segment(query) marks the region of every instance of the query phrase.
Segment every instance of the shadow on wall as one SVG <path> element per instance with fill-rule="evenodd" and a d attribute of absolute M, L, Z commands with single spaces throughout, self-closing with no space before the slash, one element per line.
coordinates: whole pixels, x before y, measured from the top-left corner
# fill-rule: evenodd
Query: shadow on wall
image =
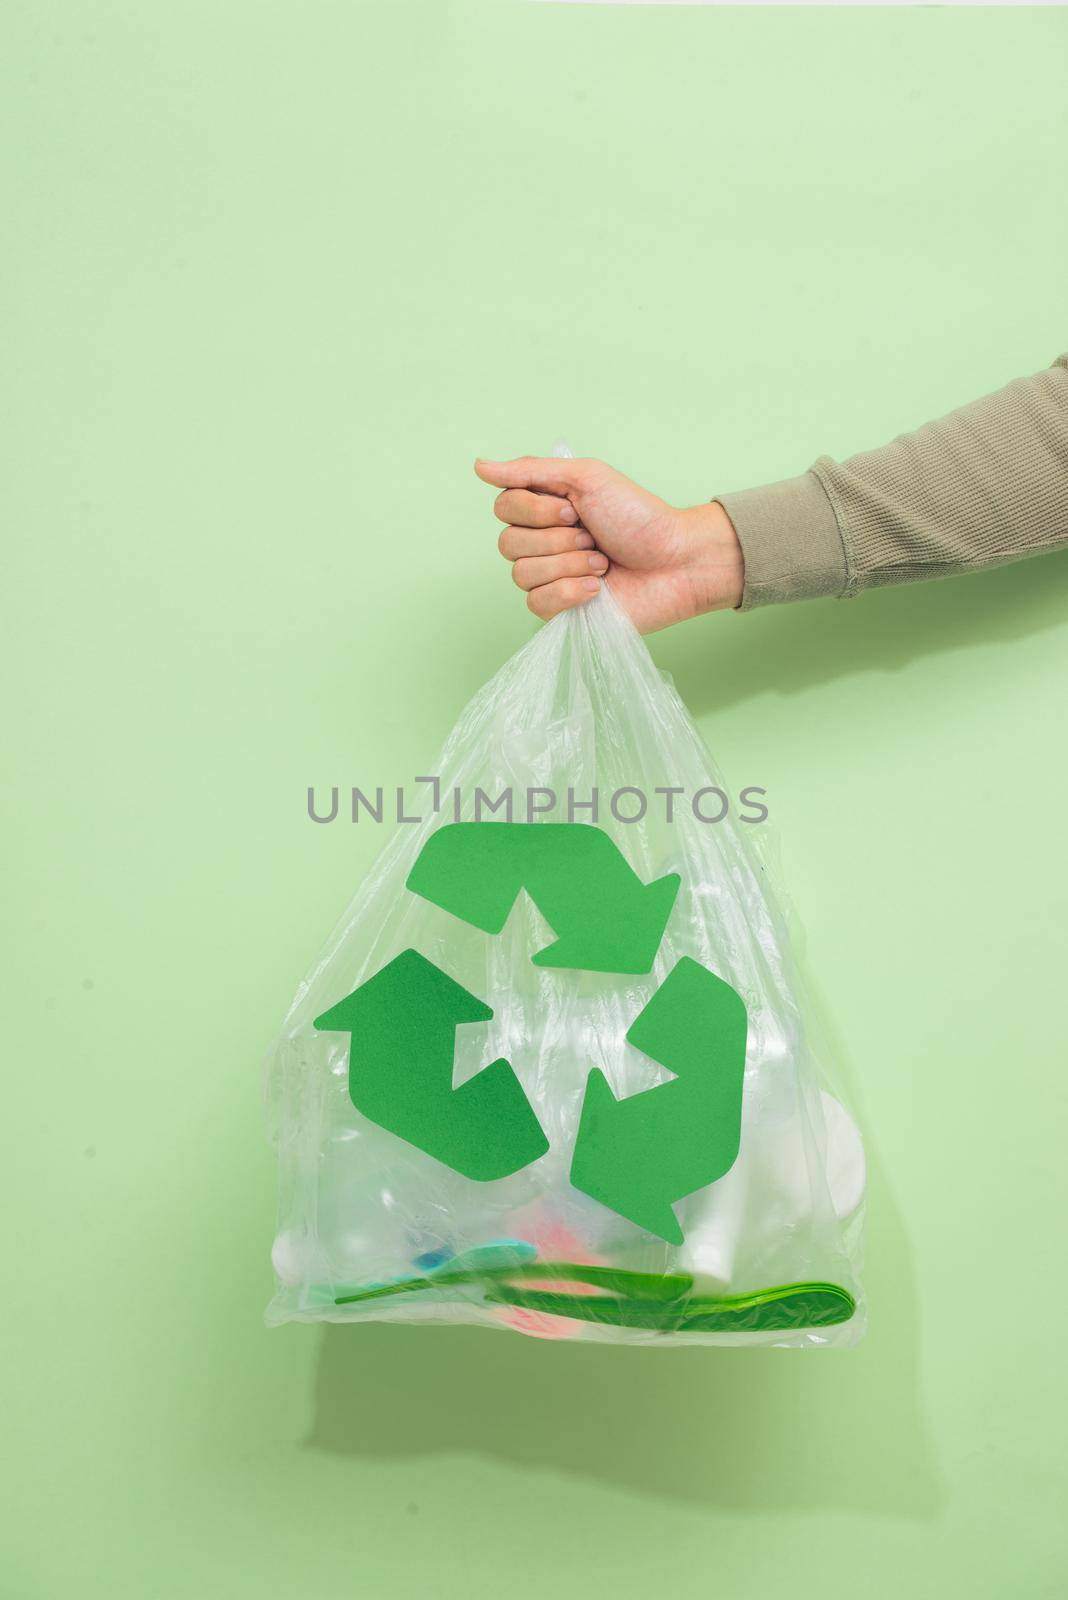
<path fill-rule="evenodd" d="M 547 1342 L 479 1328 L 358 1324 L 323 1328 L 310 1449 L 370 1459 L 478 1455 L 526 1469 L 545 1469 L 680 1502 L 750 1511 L 852 1509 L 923 1521 L 938 1517 L 943 1496 L 918 1398 L 916 1294 L 905 1236 L 869 1147 L 869 1204 L 878 1222 L 878 1253 L 868 1286 L 873 1329 L 857 1348 L 845 1351 L 632 1348 Z"/>
<path fill-rule="evenodd" d="M 768 693 L 784 694 L 865 672 L 893 672 L 922 657 L 993 643 L 1007 644 L 1064 623 L 1068 590 L 1068 551 L 1060 551 L 1000 568 L 949 579 L 870 591 L 850 601 L 825 600 L 770 608 L 759 613 L 726 617 L 715 615 L 653 637 L 653 651 L 659 666 L 670 674 L 694 717 Z"/>

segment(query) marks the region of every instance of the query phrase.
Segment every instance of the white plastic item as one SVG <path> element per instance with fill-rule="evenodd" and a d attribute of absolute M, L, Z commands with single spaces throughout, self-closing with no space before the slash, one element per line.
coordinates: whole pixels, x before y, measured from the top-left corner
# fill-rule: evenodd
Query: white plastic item
<path fill-rule="evenodd" d="M 839 1101 L 821 1089 L 785 923 L 775 905 L 755 826 L 741 821 L 734 803 L 721 820 L 713 790 L 729 795 L 686 709 L 604 584 L 598 597 L 546 624 L 464 710 L 432 773 L 441 780 L 437 812 L 427 785 L 412 789 L 405 807 L 421 821 L 397 827 L 297 994 L 267 1066 L 268 1101 L 280 1172 L 279 1227 L 273 1255 L 279 1284 L 267 1320 L 467 1322 L 548 1337 L 648 1344 L 841 1345 L 859 1338 L 864 1321 L 858 1276 L 865 1168 L 858 1132 Z M 682 957 L 701 964 L 741 995 L 747 1020 L 738 1157 L 725 1174 L 675 1205 L 682 1244 L 657 1237 L 573 1185 L 571 1163 L 591 1066 L 601 1068 L 617 1101 L 670 1080 L 670 1074 L 625 1040 L 627 1030 Z M 357 1110 L 348 1090 L 350 1035 L 315 1028 L 314 1021 L 410 949 L 492 1007 L 493 1018 L 457 1028 L 455 1085 L 502 1057 L 511 1064 L 549 1144 L 544 1154 L 509 1176 L 481 1182 L 465 1176 Z M 484 932 L 405 886 L 430 835 L 455 821 L 504 822 L 504 810 L 488 815 L 475 792 L 496 799 L 509 790 L 514 821 L 525 821 L 528 791 L 538 791 L 534 828 L 548 821 L 600 827 L 644 884 L 676 872 L 681 883 L 649 973 L 573 972 L 532 964 L 555 934 L 523 891 L 499 935 Z M 567 810 L 597 791 L 599 812 Z"/>

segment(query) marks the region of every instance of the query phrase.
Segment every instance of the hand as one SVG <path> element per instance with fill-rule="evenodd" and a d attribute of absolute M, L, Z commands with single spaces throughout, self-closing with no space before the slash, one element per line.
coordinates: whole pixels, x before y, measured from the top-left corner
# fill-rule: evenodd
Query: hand
<path fill-rule="evenodd" d="M 522 458 L 504 462 L 477 460 L 474 470 L 482 480 L 503 490 L 493 505 L 496 517 L 506 525 L 499 539 L 500 554 L 513 563 L 513 581 L 528 594 L 527 607 L 543 620 L 592 598 L 606 576 L 614 595 L 643 634 L 711 610 L 738 606 L 742 597 L 744 566 L 740 544 L 725 510 L 716 503 L 676 509 L 597 459 Z"/>

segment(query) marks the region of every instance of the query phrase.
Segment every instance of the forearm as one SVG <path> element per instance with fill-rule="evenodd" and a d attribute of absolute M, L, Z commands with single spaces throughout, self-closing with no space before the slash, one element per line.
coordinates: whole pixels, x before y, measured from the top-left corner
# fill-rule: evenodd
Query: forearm
<path fill-rule="evenodd" d="M 825 456 L 801 477 L 718 498 L 735 528 L 746 561 L 742 608 L 823 595 L 851 596 L 868 588 L 956 574 L 1015 561 L 1068 543 L 1068 355 L 1049 369 L 1024 379 L 879 448 L 838 463 Z"/>

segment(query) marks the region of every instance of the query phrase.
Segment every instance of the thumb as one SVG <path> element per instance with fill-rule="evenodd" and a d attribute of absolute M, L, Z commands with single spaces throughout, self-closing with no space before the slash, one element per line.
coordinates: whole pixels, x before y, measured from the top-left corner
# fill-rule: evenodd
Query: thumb
<path fill-rule="evenodd" d="M 500 489 L 519 488 L 565 496 L 571 491 L 581 488 L 584 477 L 583 470 L 585 463 L 572 459 L 551 457 L 547 458 L 526 456 L 506 461 L 476 460 L 474 470 L 481 480 Z"/>

